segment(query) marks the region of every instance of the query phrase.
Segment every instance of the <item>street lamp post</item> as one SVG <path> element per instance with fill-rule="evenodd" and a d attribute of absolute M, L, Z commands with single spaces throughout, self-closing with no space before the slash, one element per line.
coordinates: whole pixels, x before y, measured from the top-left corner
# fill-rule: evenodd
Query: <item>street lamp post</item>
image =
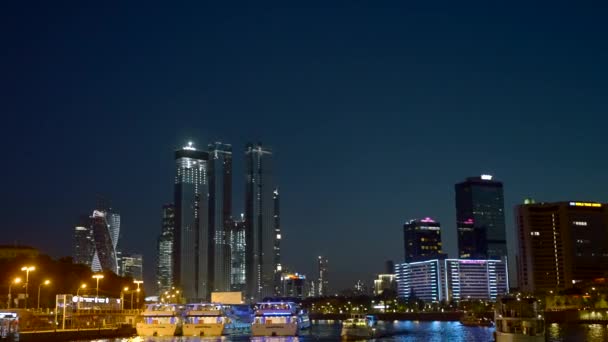
<path fill-rule="evenodd" d="M 28 300 L 28 296 L 29 298 L 28 292 L 29 274 L 30 271 L 34 271 L 36 267 L 32 266 L 25 266 L 21 268 L 21 270 L 26 272 L 25 293 L 26 291 L 25 298 L 25 307 L 27 310 Z"/>
<path fill-rule="evenodd" d="M 124 295 L 127 291 L 128 293 L 129 288 L 124 286 L 123 291 L 121 291 L 121 310 L 124 310 L 124 297 L 125 297 Z"/>
<path fill-rule="evenodd" d="M 96 274 L 91 277 L 97 280 L 96 288 L 96 301 L 97 301 L 99 285 L 99 280 L 104 278 L 104 275 L 100 274 Z"/>
<path fill-rule="evenodd" d="M 50 284 L 50 280 L 47 279 L 42 283 L 39 284 L 38 291 L 37 306 L 37 310 L 41 309 L 40 308 L 40 298 L 41 286 L 44 285 L 48 285 Z"/>
<path fill-rule="evenodd" d="M 11 295 L 12 285 L 14 284 L 18 284 L 21 282 L 21 278 L 14 278 L 9 285 L 8 299 L 7 308 L 10 309 L 11 307 Z"/>
<path fill-rule="evenodd" d="M 79 293 L 80 289 L 85 289 L 87 286 L 87 284 L 81 284 L 77 290 L 77 292 L 76 296 L 78 301 L 77 302 L 77 309 L 80 309 L 80 305 L 81 299 L 79 296 Z"/>
<path fill-rule="evenodd" d="M 140 308 L 139 304 L 140 298 L 140 284 L 143 284 L 143 281 L 141 280 L 134 280 L 133 283 L 137 284 L 137 306 L 138 310 Z"/>

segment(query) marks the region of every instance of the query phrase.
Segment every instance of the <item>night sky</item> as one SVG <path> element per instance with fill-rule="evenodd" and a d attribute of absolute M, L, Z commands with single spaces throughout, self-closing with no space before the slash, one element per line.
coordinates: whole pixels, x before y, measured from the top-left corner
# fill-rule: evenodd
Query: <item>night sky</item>
<path fill-rule="evenodd" d="M 284 264 L 312 277 L 317 254 L 330 258 L 331 286 L 338 290 L 382 271 L 385 259 L 403 260 L 403 223 L 408 219 L 429 216 L 440 221 L 447 252 L 456 255 L 454 183 L 487 172 L 504 182 L 507 229 L 513 230 L 513 206 L 529 196 L 542 201 L 576 200 L 608 201 L 606 142 L 608 73 L 607 19 L 606 2 L 516 6 L 491 2 L 329 1 L 317 2 L 222 2 L 184 6 L 159 7 L 149 2 L 100 7 L 82 3 L 5 1 L 0 4 L 0 93 L 2 164 L 1 171 L 0 242 L 33 245 L 54 256 L 71 255 L 71 232 L 80 214 L 92 212 L 96 194 L 105 194 L 122 216 L 122 249 L 143 252 L 147 285 L 153 282 L 156 238 L 160 231 L 161 205 L 172 201 L 174 169 L 173 151 L 191 139 L 199 147 L 216 140 L 234 145 L 234 213 L 243 212 L 244 145 L 259 140 L 274 150 L 274 171 L 281 194 Z"/>

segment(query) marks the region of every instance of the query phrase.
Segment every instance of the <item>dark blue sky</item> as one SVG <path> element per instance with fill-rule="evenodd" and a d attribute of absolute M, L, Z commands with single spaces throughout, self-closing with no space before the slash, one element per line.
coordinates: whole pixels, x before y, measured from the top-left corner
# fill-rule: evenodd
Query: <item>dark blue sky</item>
<path fill-rule="evenodd" d="M 343 288 L 382 270 L 385 259 L 402 260 L 402 223 L 409 218 L 431 216 L 442 222 L 444 243 L 449 253 L 455 253 L 454 183 L 481 173 L 491 173 L 505 183 L 507 227 L 513 230 L 512 207 L 527 196 L 546 201 L 574 199 L 608 201 L 606 144 L 608 58 L 606 8 L 604 2 L 562 5 L 558 3 L 512 6 L 491 2 L 443 4 L 439 2 L 371 1 L 306 2 L 290 8 L 289 2 L 271 4 L 261 2 L 158 6 L 148 2 L 99 7 L 82 3 L 44 2 L 40 5 L 13 1 L 0 4 L 2 47 L 0 51 L 0 140 L 2 148 L 0 225 L 3 242 L 31 244 L 55 256 L 71 254 L 71 229 L 80 214 L 90 212 L 98 192 L 107 195 L 122 215 L 124 249 L 144 252 L 146 281 L 153 280 L 156 235 L 160 232 L 160 205 L 172 201 L 173 150 L 192 138 L 199 146 L 218 139 L 233 144 L 235 151 L 235 212 L 243 211 L 243 148 L 247 141 L 261 141 L 275 150 L 275 172 L 282 195 L 283 255 L 286 264 L 311 276 L 317 254 L 329 256 L 334 288 Z"/>

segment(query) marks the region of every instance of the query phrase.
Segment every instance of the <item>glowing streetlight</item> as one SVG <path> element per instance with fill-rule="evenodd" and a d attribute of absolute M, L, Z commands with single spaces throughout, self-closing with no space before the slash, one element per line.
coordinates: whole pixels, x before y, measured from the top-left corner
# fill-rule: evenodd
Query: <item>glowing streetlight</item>
<path fill-rule="evenodd" d="M 124 310 L 124 294 L 128 292 L 129 291 L 129 287 L 124 287 L 122 291 L 121 292 L 121 310 Z"/>
<path fill-rule="evenodd" d="M 143 280 L 134 280 L 133 283 L 137 284 L 137 308 L 139 308 L 140 294 L 139 295 L 140 289 L 140 284 L 143 284 Z"/>
<path fill-rule="evenodd" d="M 8 302 L 7 306 L 9 310 L 11 307 L 11 292 L 12 286 L 13 284 L 17 284 L 21 283 L 21 278 L 17 277 L 18 278 L 13 279 L 9 285 Z"/>
<path fill-rule="evenodd" d="M 21 269 L 21 271 L 25 271 L 26 273 L 25 292 L 26 292 L 25 301 L 25 307 L 27 310 L 28 300 L 28 290 L 29 276 L 29 272 L 35 270 L 35 267 L 33 266 L 23 266 Z"/>
<path fill-rule="evenodd" d="M 76 296 L 78 300 L 77 305 L 77 309 L 81 308 L 80 307 L 80 304 L 81 300 L 79 296 L 79 292 L 82 288 L 84 290 L 87 286 L 87 284 L 83 284 L 85 283 L 81 284 L 79 288 L 78 287 Z"/>
<path fill-rule="evenodd" d="M 98 297 L 99 281 L 99 280 L 104 278 L 104 275 L 102 274 L 96 274 L 91 277 L 95 279 L 96 279 L 96 298 Z"/>
<path fill-rule="evenodd" d="M 39 284 L 38 291 L 37 306 L 37 310 L 41 309 L 40 308 L 40 298 L 41 286 L 44 285 L 46 285 L 45 286 L 50 284 L 50 280 L 47 279 L 42 283 Z"/>

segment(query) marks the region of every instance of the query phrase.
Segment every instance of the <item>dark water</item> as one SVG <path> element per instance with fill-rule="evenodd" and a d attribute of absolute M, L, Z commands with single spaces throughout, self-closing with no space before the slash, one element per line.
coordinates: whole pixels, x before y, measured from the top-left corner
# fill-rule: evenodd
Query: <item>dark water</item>
<path fill-rule="evenodd" d="M 436 342 L 480 341 L 487 342 L 492 341 L 494 328 L 478 327 L 465 327 L 456 322 L 437 322 L 397 321 L 390 323 L 380 322 L 379 326 L 390 334 L 386 337 L 378 338 L 372 341 L 381 341 L 408 342 L 413 341 Z M 208 341 L 259 341 L 288 342 L 336 341 L 340 339 L 340 331 L 341 327 L 338 321 L 320 321 L 315 323 L 310 331 L 305 332 L 298 337 L 252 337 L 246 336 L 209 338 L 187 337 L 156 337 L 102 340 L 92 340 L 96 342 L 181 342 Z M 566 325 L 550 324 L 547 329 L 548 334 L 547 341 L 555 342 L 562 341 L 608 341 L 608 325 Z"/>

